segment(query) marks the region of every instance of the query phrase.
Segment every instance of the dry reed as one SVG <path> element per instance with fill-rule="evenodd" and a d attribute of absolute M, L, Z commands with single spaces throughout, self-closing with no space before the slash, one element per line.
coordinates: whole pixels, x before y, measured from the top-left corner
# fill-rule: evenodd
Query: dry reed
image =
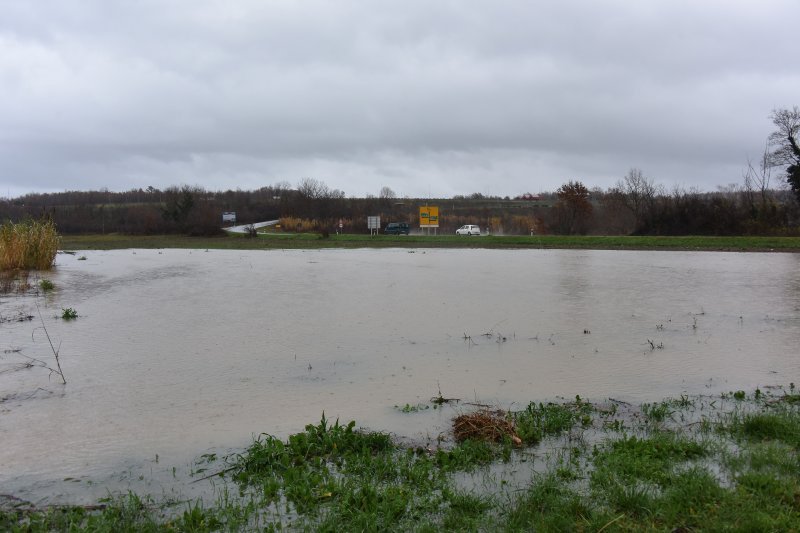
<path fill-rule="evenodd" d="M 281 231 L 288 232 L 307 233 L 317 231 L 321 224 L 315 219 L 306 219 L 294 217 L 281 217 L 279 223 Z"/>
<path fill-rule="evenodd" d="M 25 270 L 49 270 L 53 265 L 60 241 L 60 237 L 52 220 L 43 219 L 39 220 L 27 220 L 19 223 L 7 222 L 0 226 L 0 271 Z"/>

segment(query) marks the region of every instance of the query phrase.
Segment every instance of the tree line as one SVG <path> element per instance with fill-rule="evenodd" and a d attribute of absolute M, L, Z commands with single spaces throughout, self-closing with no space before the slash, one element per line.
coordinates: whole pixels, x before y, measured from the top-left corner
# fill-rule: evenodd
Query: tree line
<path fill-rule="evenodd" d="M 347 198 L 344 192 L 313 178 L 302 179 L 295 187 L 285 181 L 253 190 L 208 191 L 196 186 L 138 189 L 122 192 L 104 190 L 30 194 L 0 202 L 0 220 L 20 221 L 27 218 L 50 217 L 64 234 L 94 233 L 220 235 L 223 212 L 235 211 L 240 224 L 275 219 L 285 220 L 284 230 L 330 232 L 340 230 L 350 233 L 367 233 L 366 217 L 380 215 L 383 224 L 393 221 L 417 225 L 420 205 L 439 205 L 441 233 L 450 233 L 462 224 L 477 224 L 495 234 L 555 233 L 559 234 L 654 235 L 756 235 L 797 234 L 800 221 L 800 109 L 776 109 L 770 116 L 776 129 L 769 137 L 763 155 L 757 163 L 747 162 L 740 184 L 730 185 L 713 192 L 676 188 L 668 192 L 640 169 L 632 168 L 612 188 L 590 190 L 579 180 L 569 180 L 555 191 L 538 195 L 536 201 L 486 196 L 478 193 L 450 198 L 428 199 L 399 198 L 390 187 L 382 186 L 377 195 L 364 198 Z"/>
<path fill-rule="evenodd" d="M 582 183 L 569 181 L 555 192 L 558 198 L 551 226 L 559 233 L 586 233 L 660 235 L 720 235 L 797 233 L 800 216 L 798 209 L 800 202 L 800 110 L 796 106 L 791 109 L 775 109 L 770 116 L 776 129 L 769 135 L 764 152 L 757 164 L 748 161 L 741 185 L 732 184 L 713 193 L 677 188 L 668 193 L 639 169 L 632 169 L 613 187 L 606 191 L 588 191 Z M 778 174 L 777 188 L 773 189 L 773 170 Z"/>

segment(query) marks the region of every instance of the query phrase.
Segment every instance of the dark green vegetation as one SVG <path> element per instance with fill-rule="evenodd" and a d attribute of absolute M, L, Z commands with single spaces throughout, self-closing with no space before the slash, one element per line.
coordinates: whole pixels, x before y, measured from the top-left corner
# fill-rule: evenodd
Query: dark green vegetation
<path fill-rule="evenodd" d="M 800 202 L 800 108 L 795 106 L 791 109 L 774 109 L 770 117 L 776 129 L 769 137 L 768 142 L 772 150 L 766 153 L 764 159 L 764 166 L 784 168 L 786 172 L 785 179 L 798 200 Z"/>
<path fill-rule="evenodd" d="M 158 504 L 154 499 L 130 494 L 110 498 L 94 506 L 38 509 L 19 501 L 0 512 L 0 529 L 14 531 L 227 531 L 287 529 L 305 531 L 641 531 L 694 531 L 698 530 L 795 531 L 800 523 L 800 402 L 792 387 L 733 398 L 734 393 L 719 398 L 683 396 L 638 408 L 616 400 L 597 405 L 577 398 L 575 402 L 531 403 L 523 411 L 507 413 L 526 444 L 516 448 L 508 438 L 496 444 L 472 440 L 441 446 L 400 446 L 386 433 L 357 430 L 354 423 L 342 424 L 325 419 L 284 440 L 263 434 L 247 449 L 224 459 L 210 479 L 225 479 L 215 504 L 189 503 Z M 503 472 L 525 472 L 524 478 L 506 479 Z M 425 416 L 415 411 L 406 416 Z"/>
<path fill-rule="evenodd" d="M 302 233 L 288 234 L 262 234 L 257 238 L 253 239 L 238 235 L 205 238 L 170 235 L 160 236 L 95 235 L 77 236 L 63 236 L 62 241 L 63 250 L 117 249 L 136 248 L 145 249 L 168 248 L 191 249 L 298 249 L 343 248 L 473 248 L 517 249 L 532 248 L 643 250 L 773 251 L 800 252 L 800 237 L 725 237 L 601 236 L 498 236 L 464 237 L 452 235 L 425 236 L 419 235 L 402 236 L 334 235 L 325 238 L 318 234 Z"/>

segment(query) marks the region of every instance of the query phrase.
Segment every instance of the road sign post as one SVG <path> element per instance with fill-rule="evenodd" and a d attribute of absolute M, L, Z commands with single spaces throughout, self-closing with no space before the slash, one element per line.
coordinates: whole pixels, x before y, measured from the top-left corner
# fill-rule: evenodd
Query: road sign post
<path fill-rule="evenodd" d="M 370 230 L 370 235 L 374 235 L 379 233 L 380 227 L 380 216 L 367 216 L 368 229 Z"/>

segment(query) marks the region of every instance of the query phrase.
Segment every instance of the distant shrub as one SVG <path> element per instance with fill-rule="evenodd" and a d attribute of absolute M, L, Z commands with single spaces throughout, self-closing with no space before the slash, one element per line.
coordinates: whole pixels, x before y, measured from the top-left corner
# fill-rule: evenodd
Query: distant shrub
<path fill-rule="evenodd" d="M 52 220 L 43 219 L 41 220 L 27 220 L 19 223 L 7 222 L 0 226 L 0 270 L 49 270 L 53 265 L 60 241 L 60 237 Z"/>
<path fill-rule="evenodd" d="M 286 232 L 309 233 L 318 231 L 320 224 L 316 219 L 307 219 L 292 217 L 282 217 L 279 224 L 282 230 Z"/>

